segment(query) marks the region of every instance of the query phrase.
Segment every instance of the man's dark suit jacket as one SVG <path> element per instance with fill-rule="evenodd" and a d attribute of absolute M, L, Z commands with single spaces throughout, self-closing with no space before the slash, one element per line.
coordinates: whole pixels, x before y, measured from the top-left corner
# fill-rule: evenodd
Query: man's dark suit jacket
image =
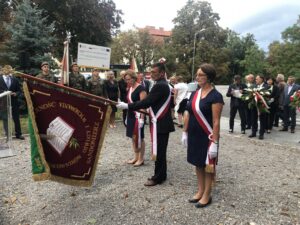
<path fill-rule="evenodd" d="M 244 105 L 244 102 L 239 98 L 234 97 L 231 92 L 234 90 L 242 90 L 247 87 L 244 83 L 238 84 L 234 83 L 230 85 L 229 86 L 228 90 L 226 94 L 227 97 L 231 97 L 230 102 L 230 106 L 231 108 L 236 107 L 238 107 Z"/>
<path fill-rule="evenodd" d="M 290 98 L 296 91 L 300 89 L 300 85 L 298 85 L 294 83 L 290 92 L 288 94 L 288 89 L 289 85 L 286 85 L 284 91 L 284 106 L 288 106 L 290 103 Z"/>
<path fill-rule="evenodd" d="M 137 102 L 131 103 L 128 106 L 130 111 L 131 110 L 145 109 L 151 107 L 155 115 L 156 114 L 166 101 L 170 93 L 170 89 L 168 84 L 166 80 L 164 79 L 160 79 L 162 80 L 158 80 L 149 93 L 146 98 L 142 100 Z M 157 121 L 157 133 L 161 133 L 162 134 L 171 132 L 175 130 L 173 122 L 171 115 L 171 109 L 169 105 L 167 113 L 161 119 Z"/>
<path fill-rule="evenodd" d="M 21 92 L 20 85 L 18 79 L 12 76 L 11 77 L 11 83 L 9 89 L 7 86 L 4 80 L 4 77 L 2 76 L 0 76 L 0 93 L 7 91 L 11 91 L 16 93 L 18 95 L 14 96 L 11 96 L 11 101 L 12 107 L 18 107 L 19 105 L 18 100 L 18 96 L 19 96 Z"/>
<path fill-rule="evenodd" d="M 125 80 L 124 79 L 120 79 L 118 82 L 118 84 L 120 92 L 120 100 L 124 102 L 127 102 L 127 84 Z"/>

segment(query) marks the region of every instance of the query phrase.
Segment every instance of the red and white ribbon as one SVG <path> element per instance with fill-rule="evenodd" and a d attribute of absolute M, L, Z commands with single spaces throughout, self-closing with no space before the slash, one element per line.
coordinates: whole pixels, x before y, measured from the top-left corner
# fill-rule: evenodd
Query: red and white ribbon
<path fill-rule="evenodd" d="M 150 129 L 151 138 L 152 146 L 152 158 L 155 159 L 156 159 L 157 153 L 157 121 L 164 117 L 164 116 L 167 112 L 170 104 L 171 96 L 171 91 L 170 89 L 169 95 L 167 99 L 160 109 L 159 109 L 157 113 L 155 115 L 151 107 L 149 109 L 150 116 L 151 120 Z"/>

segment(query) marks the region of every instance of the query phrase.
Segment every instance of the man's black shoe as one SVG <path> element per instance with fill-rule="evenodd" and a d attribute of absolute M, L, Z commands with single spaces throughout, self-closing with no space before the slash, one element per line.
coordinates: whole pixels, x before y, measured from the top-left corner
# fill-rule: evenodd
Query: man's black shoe
<path fill-rule="evenodd" d="M 16 138 L 21 140 L 25 140 L 25 139 L 21 134 L 20 136 L 16 136 Z"/>
<path fill-rule="evenodd" d="M 264 139 L 264 135 L 259 135 L 259 139 L 262 140 Z"/>
<path fill-rule="evenodd" d="M 245 134 L 245 130 L 243 130 L 242 129 L 241 134 Z"/>
<path fill-rule="evenodd" d="M 256 137 L 256 134 L 252 134 L 248 136 L 249 138 Z"/>

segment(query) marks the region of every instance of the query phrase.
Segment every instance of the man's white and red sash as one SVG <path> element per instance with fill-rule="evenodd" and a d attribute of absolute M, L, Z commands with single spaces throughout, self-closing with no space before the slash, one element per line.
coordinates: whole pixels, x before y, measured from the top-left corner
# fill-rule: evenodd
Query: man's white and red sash
<path fill-rule="evenodd" d="M 141 136 L 141 129 L 143 128 L 139 128 L 139 123 L 140 113 L 135 111 L 134 110 L 135 117 L 134 128 L 132 137 L 134 141 L 134 144 L 136 148 L 141 148 L 141 141 L 142 143 Z M 127 97 L 128 103 L 133 103 L 131 96 L 133 91 L 134 91 L 132 87 L 130 87 L 128 92 Z"/>
<path fill-rule="evenodd" d="M 155 115 L 151 107 L 149 108 L 150 118 L 151 119 L 150 130 L 152 146 L 152 159 L 155 160 L 156 160 L 157 152 L 157 121 L 164 117 L 167 112 L 168 111 L 171 99 L 171 91 L 170 89 L 169 95 L 167 99 L 162 106 L 157 112 Z"/>
<path fill-rule="evenodd" d="M 202 90 L 200 89 L 198 90 L 197 90 L 192 100 L 192 109 L 194 113 L 194 115 L 199 124 L 205 132 L 207 134 L 209 141 L 208 148 L 208 150 L 212 142 L 212 133 L 213 131 L 211 126 L 208 122 L 205 117 L 202 113 L 200 109 L 201 92 Z M 210 165 L 214 167 L 215 167 L 216 161 L 217 158 L 213 159 L 210 158 L 207 149 L 206 164 L 206 165 Z"/>

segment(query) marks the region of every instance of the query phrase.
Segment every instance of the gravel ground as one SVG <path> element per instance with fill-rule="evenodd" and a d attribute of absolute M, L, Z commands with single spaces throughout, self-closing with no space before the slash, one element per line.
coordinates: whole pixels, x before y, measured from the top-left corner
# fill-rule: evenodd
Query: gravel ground
<path fill-rule="evenodd" d="M 93 186 L 89 188 L 74 187 L 51 182 L 34 182 L 31 177 L 31 171 L 28 136 L 25 141 L 14 141 L 18 154 L 14 157 L 0 159 L 0 224 L 42 225 L 101 224 L 212 224 L 245 224 L 249 225 L 262 224 L 300 224 L 300 147 L 273 144 L 267 141 L 251 140 L 243 136 L 233 136 L 221 131 L 221 144 L 217 180 L 213 193 L 213 202 L 209 207 L 202 209 L 196 209 L 193 204 L 188 203 L 187 199 L 192 197 L 196 189 L 196 179 L 193 167 L 186 162 L 186 150 L 180 145 L 181 133 L 180 129 L 171 134 L 168 149 L 168 179 L 164 184 L 149 188 L 143 186 L 146 179 L 152 175 L 154 166 L 150 159 L 150 148 L 149 139 L 146 139 L 146 159 L 144 167 L 136 168 L 128 165 L 124 162 L 131 157 L 130 140 L 125 137 L 125 131 L 120 122 L 117 128 L 108 130 L 98 167 Z"/>

